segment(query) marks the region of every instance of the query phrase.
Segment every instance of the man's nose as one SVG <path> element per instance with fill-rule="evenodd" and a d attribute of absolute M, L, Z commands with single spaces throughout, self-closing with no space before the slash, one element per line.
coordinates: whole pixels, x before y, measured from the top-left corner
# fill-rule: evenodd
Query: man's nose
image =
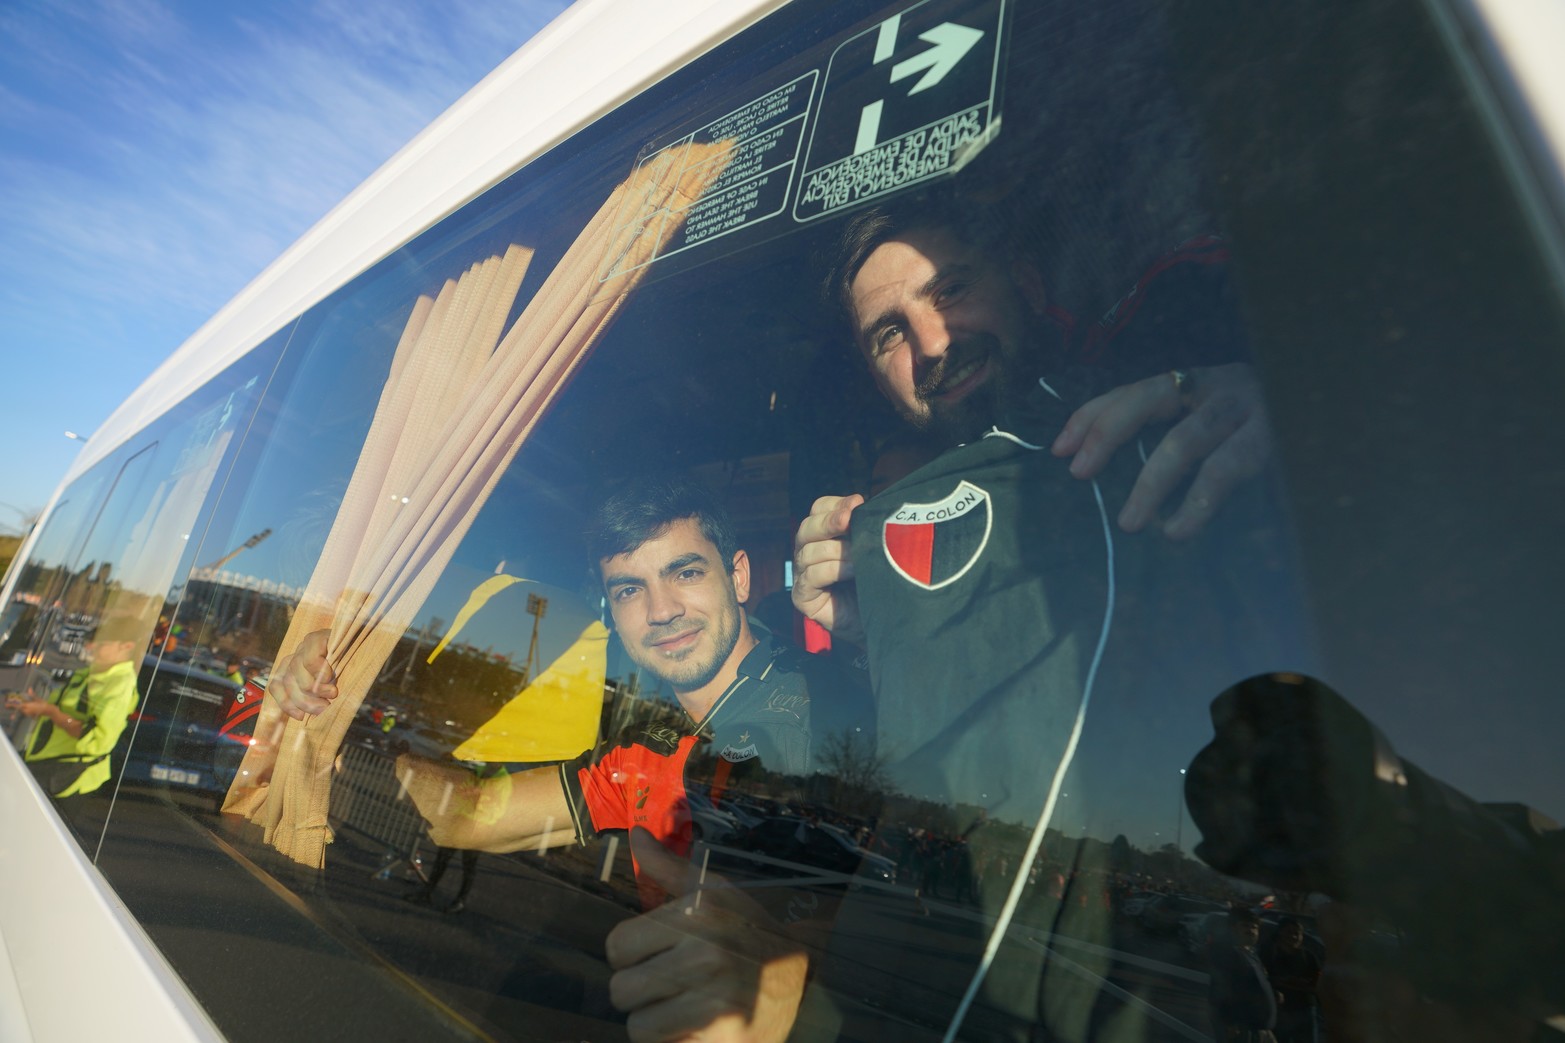
<path fill-rule="evenodd" d="M 675 591 L 662 584 L 654 584 L 649 588 L 647 601 L 648 615 L 648 622 L 653 625 L 663 625 L 678 619 L 683 613 L 682 601 L 677 597 Z"/>
<path fill-rule="evenodd" d="M 915 355 L 924 362 L 933 362 L 943 357 L 951 343 L 951 335 L 944 314 L 933 308 L 919 308 L 907 317 L 911 344 Z"/>

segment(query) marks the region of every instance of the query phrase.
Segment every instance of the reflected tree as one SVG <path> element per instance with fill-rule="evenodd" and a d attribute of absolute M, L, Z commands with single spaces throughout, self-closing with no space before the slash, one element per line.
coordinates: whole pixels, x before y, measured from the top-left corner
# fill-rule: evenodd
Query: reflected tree
<path fill-rule="evenodd" d="M 821 772 L 833 778 L 833 803 L 838 810 L 849 815 L 865 815 L 873 813 L 883 801 L 883 795 L 889 786 L 888 757 L 885 753 L 877 751 L 875 741 L 861 732 L 845 730 L 829 734 L 821 744 L 818 759 Z"/>

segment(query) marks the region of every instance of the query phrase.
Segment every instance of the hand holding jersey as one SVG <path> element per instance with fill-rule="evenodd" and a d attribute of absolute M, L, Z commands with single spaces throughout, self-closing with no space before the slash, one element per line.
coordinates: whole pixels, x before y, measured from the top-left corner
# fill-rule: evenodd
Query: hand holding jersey
<path fill-rule="evenodd" d="M 794 545 L 794 585 L 791 592 L 794 605 L 807 618 L 816 622 L 832 633 L 834 638 L 862 646 L 863 638 L 853 581 L 853 564 L 847 541 L 852 512 L 866 501 L 862 495 L 827 496 L 817 499 L 796 533 Z"/>
<path fill-rule="evenodd" d="M 1080 480 L 1100 475 L 1113 455 L 1153 424 L 1176 421 L 1147 459 L 1116 521 L 1125 532 L 1138 532 L 1150 524 L 1194 470 L 1195 474 L 1179 508 L 1160 525 L 1165 536 L 1186 540 L 1204 528 L 1230 493 L 1243 482 L 1260 474 L 1272 457 L 1272 437 L 1259 384 L 1252 367 L 1242 362 L 1162 374 L 1111 390 L 1076 409 L 1050 448 L 1055 457 L 1071 457 L 1069 472 Z"/>
<path fill-rule="evenodd" d="M 867 648 L 892 817 L 899 802 L 943 809 L 942 832 L 965 840 L 972 866 L 1007 867 L 982 877 L 978 898 L 999 939 L 1024 896 L 1028 871 L 1050 826 L 1104 841 L 1073 856 L 1060 835 L 1048 843 L 1049 857 L 1074 867 L 1084 889 L 1108 866 L 1088 866 L 1112 836 L 1163 802 L 1183 732 L 1222 684 L 1261 670 L 1297 667 L 1302 628 L 1287 617 L 1293 587 L 1285 554 L 1272 553 L 1285 526 L 1262 483 L 1242 481 L 1262 470 L 1271 446 L 1259 390 L 1249 366 L 1229 363 L 1244 350 L 1220 265 L 1202 264 L 1137 299 L 1145 318 L 1115 345 L 1132 345 L 1112 367 L 1072 364 L 1061 342 L 1050 343 L 1038 275 L 958 223 L 934 214 L 870 210 L 849 223 L 832 284 L 879 390 L 911 425 L 937 436 L 944 450 L 868 500 L 823 497 L 797 532 L 795 606 L 824 625 L 852 606 Z M 983 987 L 996 1007 L 1026 1022 L 1038 1017 L 1046 971 L 1012 959 L 1003 982 L 987 980 L 989 955 L 977 964 L 966 1003 Z M 1079 900 L 1031 912 L 1056 930 L 1102 946 L 1109 942 L 1101 902 Z M 1194 476 L 1164 534 L 1186 542 L 1117 533 L 1141 529 Z M 1176 422 L 1144 465 L 1128 449 L 1155 424 Z M 1061 1018 L 1075 1017 L 1063 1000 L 1068 991 L 1051 993 Z M 1169 365 L 1217 363 L 1173 377 Z M 915 944 L 886 935 L 888 949 Z"/>
<path fill-rule="evenodd" d="M 840 266 L 831 274 L 857 344 L 880 391 L 909 423 L 957 445 L 979 436 L 1010 403 L 1029 394 L 1032 374 L 1049 361 L 1039 357 L 1037 330 L 1045 324 L 1047 299 L 1036 269 L 1021 261 L 1006 268 L 964 240 L 954 228 L 910 222 L 888 235 L 894 218 L 869 212 L 849 229 Z M 1120 386 L 1079 405 L 1052 440 L 1053 455 L 1071 458 L 1070 475 L 1085 481 L 1099 476 L 1113 455 L 1154 424 L 1178 420 L 1148 457 L 1117 516 L 1119 527 L 1130 533 L 1146 528 L 1194 469 L 1196 475 L 1177 511 L 1161 527 L 1169 538 L 1186 539 L 1201 531 L 1233 489 L 1262 471 L 1271 456 L 1271 437 L 1258 382 L 1247 363 L 1232 363 L 1152 377 Z M 850 513 L 863 497 L 826 496 L 818 499 L 796 534 L 794 603 L 800 612 L 847 641 L 863 643 L 852 579 L 853 563 L 844 543 Z"/>

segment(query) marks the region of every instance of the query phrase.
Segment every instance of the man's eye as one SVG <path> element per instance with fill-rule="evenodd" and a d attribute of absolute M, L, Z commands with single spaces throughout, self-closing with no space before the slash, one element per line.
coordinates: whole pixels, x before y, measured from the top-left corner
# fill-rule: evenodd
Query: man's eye
<path fill-rule="evenodd" d="M 703 570 L 696 568 L 689 568 L 680 571 L 678 574 L 679 579 L 687 581 L 693 581 L 700 578 L 704 574 Z"/>
<path fill-rule="evenodd" d="M 935 295 L 935 303 L 939 306 L 945 305 L 960 299 L 968 291 L 970 284 L 964 281 L 956 281 L 940 286 Z"/>
<path fill-rule="evenodd" d="M 612 601 L 619 602 L 623 602 L 638 593 L 640 588 L 628 586 L 618 588 L 612 592 L 610 596 Z"/>
<path fill-rule="evenodd" d="M 902 340 L 904 329 L 899 325 L 892 324 L 880 328 L 875 332 L 872 342 L 874 354 L 879 355 L 896 346 Z"/>

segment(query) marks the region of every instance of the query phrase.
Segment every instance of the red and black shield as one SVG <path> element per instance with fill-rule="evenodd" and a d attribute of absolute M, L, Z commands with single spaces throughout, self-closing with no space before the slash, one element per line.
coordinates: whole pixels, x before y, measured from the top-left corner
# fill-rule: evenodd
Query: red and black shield
<path fill-rule="evenodd" d="M 897 572 L 915 585 L 932 591 L 956 581 L 975 564 L 985 550 L 992 524 L 992 512 L 989 493 L 963 479 L 949 495 L 934 503 L 903 503 L 883 524 L 883 545 L 887 559 Z"/>

